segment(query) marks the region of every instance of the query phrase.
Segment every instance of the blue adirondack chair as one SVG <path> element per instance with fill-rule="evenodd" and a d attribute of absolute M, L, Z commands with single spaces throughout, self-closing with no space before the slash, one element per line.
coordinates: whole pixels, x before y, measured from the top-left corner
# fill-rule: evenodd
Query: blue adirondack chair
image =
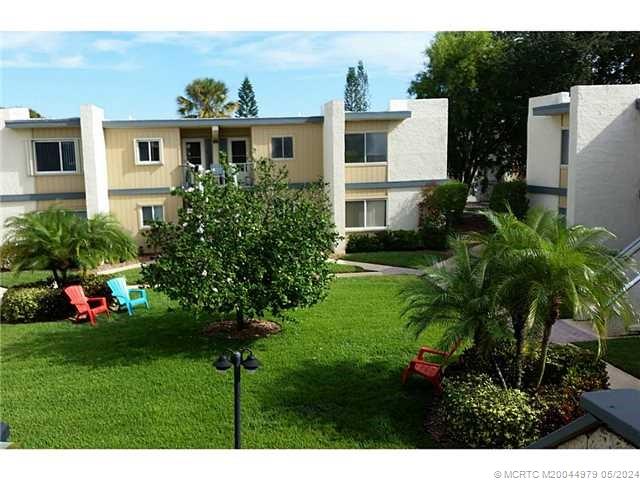
<path fill-rule="evenodd" d="M 144 304 L 149 309 L 149 305 L 146 290 L 142 289 L 128 288 L 125 277 L 119 277 L 107 281 L 107 283 L 112 292 L 113 296 L 118 300 L 120 306 L 126 306 L 129 315 L 133 315 L 133 309 L 135 306 Z M 131 298 L 131 292 L 134 292 L 138 294 L 138 298 Z"/>

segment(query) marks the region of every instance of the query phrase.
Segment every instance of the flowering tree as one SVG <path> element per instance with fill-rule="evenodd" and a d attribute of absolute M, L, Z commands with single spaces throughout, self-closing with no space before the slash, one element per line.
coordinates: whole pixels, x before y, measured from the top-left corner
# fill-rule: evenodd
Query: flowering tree
<path fill-rule="evenodd" d="M 156 223 L 147 235 L 147 244 L 161 253 L 156 262 L 144 268 L 143 273 L 145 280 L 186 308 L 202 312 L 235 313 L 239 328 L 268 310 L 276 314 L 288 309 L 313 305 L 325 296 L 331 276 L 326 261 L 337 240 L 324 185 L 320 182 L 295 190 L 288 187 L 286 170 L 275 168 L 271 161 L 259 160 L 254 163 L 257 184 L 249 189 L 229 181 L 221 185 L 216 177 L 208 173 L 196 174 L 195 187 L 175 189 L 174 194 L 183 198 L 183 208 L 179 211 L 177 223 Z"/>

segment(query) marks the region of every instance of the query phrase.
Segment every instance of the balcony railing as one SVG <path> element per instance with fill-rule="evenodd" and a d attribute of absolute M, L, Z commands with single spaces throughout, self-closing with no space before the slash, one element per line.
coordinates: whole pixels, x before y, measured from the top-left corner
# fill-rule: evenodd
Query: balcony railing
<path fill-rule="evenodd" d="M 205 170 L 198 166 L 190 165 L 181 165 L 182 171 L 182 185 L 187 188 L 195 186 L 196 173 L 204 173 L 211 174 L 217 177 L 220 183 L 223 184 L 228 181 L 232 181 L 241 186 L 249 186 L 253 185 L 253 170 L 251 161 L 243 163 L 236 163 L 230 164 L 231 175 L 227 176 L 222 166 L 218 164 L 211 165 L 209 169 Z"/>

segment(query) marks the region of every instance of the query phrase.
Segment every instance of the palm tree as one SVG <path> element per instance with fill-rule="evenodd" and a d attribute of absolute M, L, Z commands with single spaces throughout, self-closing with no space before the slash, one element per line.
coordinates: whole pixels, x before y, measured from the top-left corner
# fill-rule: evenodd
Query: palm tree
<path fill-rule="evenodd" d="M 579 225 L 567 227 L 563 218 L 551 211 L 540 209 L 531 209 L 523 221 L 519 221 L 512 213 L 487 215 L 496 231 L 484 241 L 486 261 L 491 265 L 495 283 L 494 291 L 499 303 L 507 305 L 511 312 L 514 330 L 519 328 L 520 344 L 532 327 L 537 325 L 541 328 L 540 351 L 537 379 L 537 388 L 542 384 L 551 332 L 554 324 L 559 318 L 563 307 L 571 309 L 577 318 L 589 318 L 599 340 L 606 335 L 606 324 L 613 314 L 628 320 L 632 317 L 633 309 L 622 292 L 627 279 L 625 274 L 626 264 L 602 243 L 613 235 L 604 228 L 592 228 Z"/>
<path fill-rule="evenodd" d="M 497 341 L 508 336 L 507 318 L 503 311 L 494 306 L 487 274 L 487 264 L 482 256 L 474 255 L 468 242 L 461 239 L 453 239 L 452 244 L 454 253 L 451 266 L 437 265 L 427 269 L 419 284 L 409 287 L 404 291 L 407 301 L 403 315 L 408 318 L 408 326 L 414 327 L 418 335 L 431 325 L 441 325 L 445 327 L 443 342 L 448 345 L 461 340 L 472 340 L 479 352 L 485 354 L 491 351 Z M 505 384 L 500 370 L 494 360 L 499 376 Z"/>
<path fill-rule="evenodd" d="M 5 225 L 7 232 L 7 238 L 2 248 L 3 254 L 8 257 L 14 271 L 39 270 L 50 270 L 58 286 L 65 285 L 69 270 L 80 270 L 84 273 L 87 269 L 94 268 L 103 262 L 119 261 L 136 256 L 136 245 L 130 235 L 124 231 L 115 218 L 110 215 L 99 214 L 89 219 L 82 218 L 73 213 L 53 205 L 47 210 L 29 213 L 8 219 Z"/>
<path fill-rule="evenodd" d="M 194 80 L 185 87 L 185 96 L 177 96 L 178 109 L 178 113 L 184 117 L 189 118 L 205 118 L 230 117 L 237 108 L 236 102 L 227 101 L 228 90 L 224 82 L 218 81 L 212 78 L 199 78 Z"/>

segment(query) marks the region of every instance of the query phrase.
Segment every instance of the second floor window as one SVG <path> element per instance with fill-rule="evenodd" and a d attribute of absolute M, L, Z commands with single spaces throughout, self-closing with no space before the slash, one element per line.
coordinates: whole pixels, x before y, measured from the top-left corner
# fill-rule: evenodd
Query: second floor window
<path fill-rule="evenodd" d="M 387 162 L 387 133 L 383 132 L 370 132 L 365 133 L 345 134 L 345 163 L 364 163 Z"/>
<path fill-rule="evenodd" d="M 293 159 L 293 137 L 289 136 L 284 136 L 282 137 L 271 137 L 271 159 Z"/>
<path fill-rule="evenodd" d="M 69 140 L 38 140 L 34 141 L 34 147 L 35 169 L 36 173 L 75 173 L 78 171 L 77 164 L 77 145 L 76 140 L 71 139 Z"/>
<path fill-rule="evenodd" d="M 135 147 L 136 163 L 144 165 L 153 164 L 158 164 L 162 162 L 162 143 L 161 139 L 135 139 Z"/>

